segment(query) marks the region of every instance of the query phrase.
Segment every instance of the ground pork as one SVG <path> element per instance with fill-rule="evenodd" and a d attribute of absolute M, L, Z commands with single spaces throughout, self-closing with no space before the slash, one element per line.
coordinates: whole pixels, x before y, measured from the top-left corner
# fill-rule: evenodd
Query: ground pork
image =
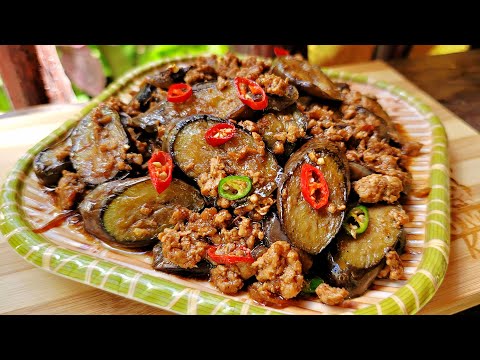
<path fill-rule="evenodd" d="M 396 251 L 392 250 L 386 254 L 386 266 L 382 269 L 378 275 L 379 278 L 388 278 L 392 280 L 399 280 L 404 273 L 404 267 L 401 259 L 399 255 Z"/>
<path fill-rule="evenodd" d="M 288 81 L 283 79 L 276 75 L 269 73 L 263 74 L 258 77 L 256 81 L 260 86 L 264 88 L 264 91 L 268 94 L 276 95 L 277 96 L 282 97 L 286 96 L 289 85 Z"/>
<path fill-rule="evenodd" d="M 202 195 L 207 196 L 214 197 L 218 197 L 218 184 L 223 178 L 227 176 L 225 170 L 225 165 L 221 159 L 217 156 L 210 159 L 210 171 L 207 173 L 201 173 L 198 178 L 198 184 L 200 188 Z"/>
<path fill-rule="evenodd" d="M 308 118 L 307 129 L 310 134 L 315 136 L 323 133 L 325 129 L 329 128 L 333 126 L 341 121 L 341 117 L 339 116 L 338 112 L 334 111 L 329 107 L 324 105 L 313 104 L 311 105 L 307 105 L 303 111 Z"/>
<path fill-rule="evenodd" d="M 220 237 L 216 238 L 215 240 L 217 244 L 226 244 L 231 243 L 235 244 L 239 246 L 243 246 L 251 250 L 258 242 L 264 238 L 264 233 L 260 224 L 261 223 L 254 222 L 249 218 L 241 216 L 236 220 L 238 225 L 230 229 L 222 228 L 220 231 Z"/>
<path fill-rule="evenodd" d="M 277 241 L 271 245 L 269 249 L 251 265 L 257 270 L 256 276 L 257 280 L 262 283 L 258 290 L 278 295 L 285 299 L 289 299 L 295 297 L 301 290 L 303 285 L 302 264 L 300 261 L 299 256 L 296 250 L 292 248 L 290 244 L 285 241 Z"/>
<path fill-rule="evenodd" d="M 252 194 L 248 199 L 248 201 L 243 205 L 238 207 L 234 210 L 234 214 L 237 215 L 247 216 L 254 220 L 259 221 L 263 219 L 263 218 L 268 212 L 270 208 L 275 202 L 272 196 L 264 197 L 257 194 Z"/>
<path fill-rule="evenodd" d="M 328 305 L 340 305 L 349 294 L 347 290 L 343 288 L 332 287 L 324 282 L 317 287 L 315 291 L 321 302 Z"/>
<path fill-rule="evenodd" d="M 206 251 L 208 247 L 207 238 L 218 236 L 216 227 L 214 222 L 218 211 L 214 208 L 207 208 L 201 213 L 193 212 L 186 208 L 178 207 L 171 216 L 170 223 L 175 224 L 174 228 L 166 228 L 158 235 L 158 239 L 162 242 L 162 250 L 165 258 L 175 264 L 183 268 L 190 268 L 195 267 L 200 260 L 205 257 Z"/>
<path fill-rule="evenodd" d="M 409 217 L 408 215 L 403 208 L 394 207 L 394 208 L 390 210 L 389 215 L 390 216 L 391 216 L 394 221 L 394 223 L 393 223 L 396 228 L 400 228 L 409 221 Z"/>
<path fill-rule="evenodd" d="M 132 164 L 141 165 L 143 164 L 143 156 L 140 154 L 132 153 L 128 153 L 126 156 L 126 158 L 127 162 Z"/>
<path fill-rule="evenodd" d="M 233 295 L 237 293 L 244 286 L 244 282 L 240 274 L 236 271 L 236 267 L 232 265 L 218 265 L 210 271 L 210 282 L 219 290 L 223 293 L 229 295 Z"/>
<path fill-rule="evenodd" d="M 353 157 L 358 159 L 369 169 L 375 172 L 386 175 L 395 176 L 401 179 L 405 188 L 408 181 L 409 175 L 400 165 L 399 161 L 402 156 L 402 150 L 394 147 L 390 146 L 386 140 L 382 140 L 372 135 L 368 140 L 362 139 L 355 150 L 350 150 L 347 154 L 349 160 Z"/>
<path fill-rule="evenodd" d="M 215 268 L 211 270 L 210 277 L 210 282 L 222 292 L 228 294 L 235 294 L 243 287 L 244 283 L 243 281 L 255 275 L 256 270 L 252 266 L 251 262 L 238 262 L 234 264 L 218 264 Z M 215 263 L 220 260 L 214 257 L 214 255 L 222 255 L 248 257 L 249 250 L 244 246 L 239 246 L 238 243 L 226 243 L 215 246 L 214 254 L 210 255 L 211 250 L 207 253 L 209 261 Z"/>
<path fill-rule="evenodd" d="M 264 141 L 274 153 L 274 154 L 279 155 L 283 154 L 285 150 L 285 144 L 287 141 L 292 144 L 296 143 L 298 139 L 301 139 L 305 137 L 306 133 L 305 129 L 296 122 L 292 114 L 278 113 L 266 113 L 257 123 L 249 124 L 245 124 L 255 131 L 262 135 Z"/>
<path fill-rule="evenodd" d="M 183 80 L 188 84 L 192 85 L 201 82 L 205 82 L 215 80 L 217 76 L 217 73 L 213 64 L 214 64 L 211 58 L 199 57 L 194 64 L 190 70 L 188 70 Z"/>
<path fill-rule="evenodd" d="M 217 79 L 217 81 L 216 86 L 219 91 L 221 91 L 229 87 L 230 85 L 230 81 L 220 76 Z"/>
<path fill-rule="evenodd" d="M 216 58 L 216 68 L 218 76 L 228 79 L 232 79 L 236 77 L 238 72 L 240 69 L 241 63 L 239 59 L 231 53 L 229 53 L 224 56 Z"/>
<path fill-rule="evenodd" d="M 217 199 L 216 203 L 217 207 L 219 207 L 225 209 L 229 208 L 229 207 L 235 202 L 224 198 L 220 196 Z"/>
<path fill-rule="evenodd" d="M 376 203 L 380 201 L 384 201 L 391 203 L 397 201 L 403 188 L 402 182 L 398 177 L 378 174 L 371 174 L 360 179 L 353 183 L 354 189 L 359 196 L 361 202 L 368 203 Z"/>
<path fill-rule="evenodd" d="M 408 157 L 415 157 L 419 155 L 421 148 L 424 146 L 420 143 L 415 141 L 407 141 L 402 144 L 402 153 Z"/>
<path fill-rule="evenodd" d="M 396 131 L 395 126 L 390 117 L 387 113 L 378 102 L 376 98 L 372 96 L 364 95 L 357 91 L 351 90 L 348 87 L 342 90 L 344 102 L 345 105 L 349 106 L 350 109 L 357 108 L 363 108 L 367 110 L 377 117 L 378 117 L 384 120 L 384 126 L 388 132 L 388 136 L 394 141 L 401 144 L 401 140 L 399 133 Z"/>
<path fill-rule="evenodd" d="M 229 211 L 224 209 L 219 211 L 215 208 L 206 208 L 201 213 L 195 212 L 183 207 L 179 207 L 172 214 L 170 221 L 175 227 L 164 229 L 157 237 L 162 243 L 163 256 L 173 263 L 184 268 L 194 267 L 206 254 L 210 242 L 217 246 L 216 253 L 233 253 L 237 252 L 244 254 L 246 248 L 250 250 L 265 237 L 260 223 L 254 223 L 251 219 L 240 216 L 233 221 L 233 216 Z"/>
<path fill-rule="evenodd" d="M 259 127 L 258 129 L 259 124 L 251 121 L 250 120 L 247 120 L 239 122 L 239 125 L 250 132 L 255 132 L 259 133 Z"/>
<path fill-rule="evenodd" d="M 57 206 L 61 209 L 67 210 L 72 209 L 77 202 L 82 198 L 85 191 L 85 184 L 81 180 L 79 175 L 75 173 L 63 170 L 62 175 L 55 190 L 55 202 Z"/>
<path fill-rule="evenodd" d="M 270 66 L 267 62 L 259 58 L 252 56 L 250 56 L 242 60 L 242 67 L 238 72 L 236 76 L 241 77 L 245 77 L 251 80 L 255 80 L 263 73 L 269 70 Z"/>
<path fill-rule="evenodd" d="M 352 136 L 356 139 L 364 139 L 370 137 L 375 132 L 382 138 L 387 138 L 390 136 L 388 129 L 384 120 L 365 108 L 352 105 L 343 104 L 340 109 L 343 114 L 343 122 L 352 129 Z"/>
<path fill-rule="evenodd" d="M 184 231 L 179 231 L 175 229 L 166 228 L 163 232 L 159 234 L 159 239 L 162 243 L 162 250 L 165 258 L 175 264 L 183 268 L 191 268 L 196 267 L 196 265 L 205 255 L 208 245 L 205 241 L 198 239 L 191 235 L 191 231 L 188 230 Z"/>
<path fill-rule="evenodd" d="M 104 102 L 104 104 L 113 110 L 117 112 L 127 111 L 126 110 L 131 106 L 124 103 L 117 97 L 113 96 L 114 97 L 111 97 Z M 138 101 L 137 99 L 137 103 L 139 107 Z"/>

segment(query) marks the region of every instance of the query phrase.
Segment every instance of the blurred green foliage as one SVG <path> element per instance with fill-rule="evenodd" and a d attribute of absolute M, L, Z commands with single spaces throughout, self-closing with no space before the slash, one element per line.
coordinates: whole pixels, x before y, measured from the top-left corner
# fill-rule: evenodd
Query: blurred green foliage
<path fill-rule="evenodd" d="M 2 83 L 0 78 L 0 113 L 2 113 L 10 110 L 11 108 L 10 102 L 8 96 L 5 91 Z"/>
<path fill-rule="evenodd" d="M 93 55 L 101 60 L 105 75 L 107 78 L 107 85 L 115 80 L 129 70 L 137 66 L 161 59 L 190 55 L 198 55 L 207 53 L 221 55 L 227 53 L 229 48 L 228 45 L 88 45 Z M 5 112 L 11 110 L 11 105 L 0 80 L 0 112 Z M 89 101 L 90 97 L 72 84 L 73 89 L 79 102 Z"/>
<path fill-rule="evenodd" d="M 88 45 L 92 52 L 93 56 L 99 58 L 102 64 L 105 76 L 107 77 L 107 85 L 115 80 L 132 68 L 154 61 L 162 59 L 178 57 L 190 55 L 211 54 L 223 55 L 227 53 L 229 49 L 229 45 L 117 45 Z M 85 93 L 80 90 L 73 85 L 73 89 L 79 101 L 87 101 L 90 97 Z"/>

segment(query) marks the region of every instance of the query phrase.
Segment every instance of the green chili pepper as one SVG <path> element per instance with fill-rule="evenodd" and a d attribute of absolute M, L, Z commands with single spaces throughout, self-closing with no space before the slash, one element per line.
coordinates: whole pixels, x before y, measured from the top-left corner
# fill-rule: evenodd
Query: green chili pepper
<path fill-rule="evenodd" d="M 308 280 L 305 280 L 304 285 L 302 289 L 302 292 L 305 294 L 315 294 L 315 291 L 318 286 L 323 283 L 324 283 L 323 279 L 319 277 L 315 277 Z"/>
<path fill-rule="evenodd" d="M 354 238 L 356 239 L 356 236 L 366 231 L 369 223 L 369 215 L 367 207 L 362 205 L 358 205 L 349 211 L 345 220 L 343 224 L 344 229 Z"/>
<path fill-rule="evenodd" d="M 250 178 L 246 176 L 228 176 L 219 181 L 218 189 L 219 195 L 226 199 L 231 200 L 235 200 L 240 199 L 248 195 L 252 187 L 252 182 Z"/>

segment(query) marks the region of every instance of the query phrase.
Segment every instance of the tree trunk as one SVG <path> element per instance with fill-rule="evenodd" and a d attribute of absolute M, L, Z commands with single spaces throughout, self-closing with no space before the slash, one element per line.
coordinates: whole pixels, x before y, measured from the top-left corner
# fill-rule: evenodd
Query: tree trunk
<path fill-rule="evenodd" d="M 24 108 L 29 106 L 48 103 L 71 103 L 75 101 L 75 95 L 72 89 L 70 81 L 64 71 L 57 54 L 55 46 L 51 45 L 4 45 L 0 47 L 0 74 L 13 106 L 16 109 Z"/>

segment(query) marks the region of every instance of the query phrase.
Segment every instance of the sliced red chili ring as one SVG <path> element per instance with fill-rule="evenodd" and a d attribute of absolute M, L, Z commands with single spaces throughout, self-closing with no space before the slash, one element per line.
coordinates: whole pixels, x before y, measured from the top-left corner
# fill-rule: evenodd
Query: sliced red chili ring
<path fill-rule="evenodd" d="M 289 55 L 290 54 L 289 51 L 281 47 L 274 47 L 274 52 L 277 57 Z"/>
<path fill-rule="evenodd" d="M 172 84 L 169 88 L 167 94 L 167 100 L 170 102 L 178 103 L 179 102 L 183 102 L 187 100 L 192 94 L 192 89 L 190 85 L 183 83 L 179 83 L 175 84 Z"/>
<path fill-rule="evenodd" d="M 262 87 L 256 82 L 244 77 L 236 77 L 234 80 L 236 87 L 239 99 L 245 104 L 254 110 L 262 110 L 266 108 L 268 104 L 268 99 Z"/>
<path fill-rule="evenodd" d="M 251 254 L 250 250 L 244 246 L 239 247 L 245 252 L 245 255 L 218 254 L 216 254 L 217 246 L 210 246 L 207 250 L 207 254 L 209 258 L 217 264 L 234 264 L 242 262 L 249 263 L 253 263 L 255 260 Z"/>
<path fill-rule="evenodd" d="M 317 168 L 309 164 L 303 164 L 301 170 L 301 188 L 302 194 L 305 200 L 315 209 L 320 209 L 328 203 L 329 194 L 329 190 L 328 185 L 324 177 L 322 172 Z"/>
<path fill-rule="evenodd" d="M 158 193 L 163 192 L 170 184 L 172 180 L 172 176 L 173 164 L 172 158 L 168 152 L 158 151 L 153 154 L 148 162 L 148 169 L 151 180 L 153 185 Z"/>
<path fill-rule="evenodd" d="M 208 129 L 205 133 L 205 139 L 208 144 L 212 146 L 218 146 L 224 144 L 234 136 L 236 131 L 234 124 L 224 123 L 220 123 Z"/>

